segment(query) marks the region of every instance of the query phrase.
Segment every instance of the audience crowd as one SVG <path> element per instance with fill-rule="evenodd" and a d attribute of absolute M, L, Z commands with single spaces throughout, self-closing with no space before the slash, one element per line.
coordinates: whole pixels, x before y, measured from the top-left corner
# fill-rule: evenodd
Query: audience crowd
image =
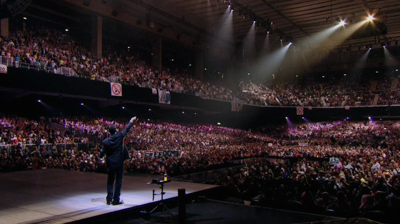
<path fill-rule="evenodd" d="M 215 182 L 230 189 L 231 194 L 244 199 L 267 205 L 278 205 L 310 211 L 329 211 L 344 215 L 352 215 L 373 210 L 388 211 L 399 209 L 400 169 L 399 139 L 400 121 L 371 121 L 361 122 L 342 121 L 299 124 L 290 128 L 286 126 L 265 127 L 256 131 L 247 131 L 217 126 L 138 122 L 125 139 L 131 158 L 126 161 L 126 172 L 138 172 L 160 174 L 167 173 L 172 176 L 215 169 L 242 164 L 241 169 L 229 168 L 215 176 Z M 18 117 L 10 118 L 3 117 L 0 121 L 0 168 L 2 172 L 16 170 L 57 168 L 90 172 L 105 172 L 105 162 L 99 142 L 108 135 L 107 127 L 113 123 L 121 131 L 127 123 L 108 119 L 93 119 L 86 117 L 41 119 L 36 121 Z M 264 159 L 265 156 L 278 159 Z"/>
<path fill-rule="evenodd" d="M 386 78 L 379 81 L 377 88 L 372 80 L 350 81 L 346 78 L 322 82 L 310 79 L 305 81 L 306 84 L 275 82 L 269 85 L 257 84 L 247 80 L 240 82 L 238 86 L 233 88 L 219 84 L 214 84 L 205 80 L 196 79 L 187 69 L 174 69 L 164 68 L 160 71 L 150 66 L 136 54 L 123 50 L 116 52 L 114 48 L 108 46 L 103 49 L 104 57 L 97 58 L 89 51 L 83 47 L 70 35 L 59 30 L 46 27 L 35 27 L 25 26 L 23 30 L 13 30 L 7 38 L 0 36 L 0 62 L 16 67 L 25 67 L 22 65 L 28 65 L 32 68 L 44 69 L 50 72 L 57 73 L 62 70 L 66 70 L 68 74 L 80 75 L 84 77 L 107 82 L 117 82 L 147 88 L 165 89 L 174 92 L 197 95 L 206 98 L 230 101 L 236 99 L 245 104 L 264 106 L 316 106 L 321 107 L 344 106 L 381 105 L 398 104 L 400 98 L 397 77 Z M 378 100 L 373 100 L 378 93 Z M 376 87 L 377 92 L 373 93 Z"/>

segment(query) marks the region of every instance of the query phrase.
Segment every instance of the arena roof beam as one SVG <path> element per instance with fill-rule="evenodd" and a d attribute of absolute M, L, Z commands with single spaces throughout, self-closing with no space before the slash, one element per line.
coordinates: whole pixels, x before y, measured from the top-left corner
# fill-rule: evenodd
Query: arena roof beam
<path fill-rule="evenodd" d="M 272 5 L 272 4 L 265 0 L 262 0 L 263 3 L 273 10 L 283 18 L 287 20 L 294 26 L 306 35 L 309 36 L 310 36 L 308 32 L 303 29 L 297 24 L 281 12 Z"/>

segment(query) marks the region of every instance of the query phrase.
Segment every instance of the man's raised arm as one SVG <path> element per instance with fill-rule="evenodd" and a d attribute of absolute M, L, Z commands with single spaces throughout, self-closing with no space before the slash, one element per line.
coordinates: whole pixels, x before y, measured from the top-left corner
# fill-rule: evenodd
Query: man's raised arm
<path fill-rule="evenodd" d="M 132 117 L 129 122 L 127 126 L 123 132 L 122 131 L 123 136 L 126 136 L 128 132 L 129 132 L 132 127 L 134 122 L 138 120 L 139 119 L 135 116 L 136 117 Z"/>

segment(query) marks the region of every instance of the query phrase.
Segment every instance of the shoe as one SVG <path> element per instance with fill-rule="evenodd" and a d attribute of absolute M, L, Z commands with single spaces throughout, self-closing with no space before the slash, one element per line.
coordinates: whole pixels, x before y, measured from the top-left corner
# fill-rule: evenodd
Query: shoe
<path fill-rule="evenodd" d="M 106 203 L 107 205 L 111 205 L 112 201 L 112 198 L 110 198 L 106 197 Z"/>
<path fill-rule="evenodd" d="M 122 201 L 114 201 L 113 200 L 112 205 L 121 205 L 125 203 L 121 200 Z"/>

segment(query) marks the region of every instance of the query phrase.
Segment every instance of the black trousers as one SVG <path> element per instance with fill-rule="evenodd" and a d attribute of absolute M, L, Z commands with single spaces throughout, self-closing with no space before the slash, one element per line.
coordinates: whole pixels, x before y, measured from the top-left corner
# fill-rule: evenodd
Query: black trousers
<path fill-rule="evenodd" d="M 122 163 L 122 165 L 113 169 L 107 169 L 108 173 L 107 184 L 107 201 L 109 202 L 116 201 L 114 202 L 119 202 L 121 193 L 122 182 L 123 176 L 124 166 Z M 115 187 L 114 185 L 115 182 Z"/>

